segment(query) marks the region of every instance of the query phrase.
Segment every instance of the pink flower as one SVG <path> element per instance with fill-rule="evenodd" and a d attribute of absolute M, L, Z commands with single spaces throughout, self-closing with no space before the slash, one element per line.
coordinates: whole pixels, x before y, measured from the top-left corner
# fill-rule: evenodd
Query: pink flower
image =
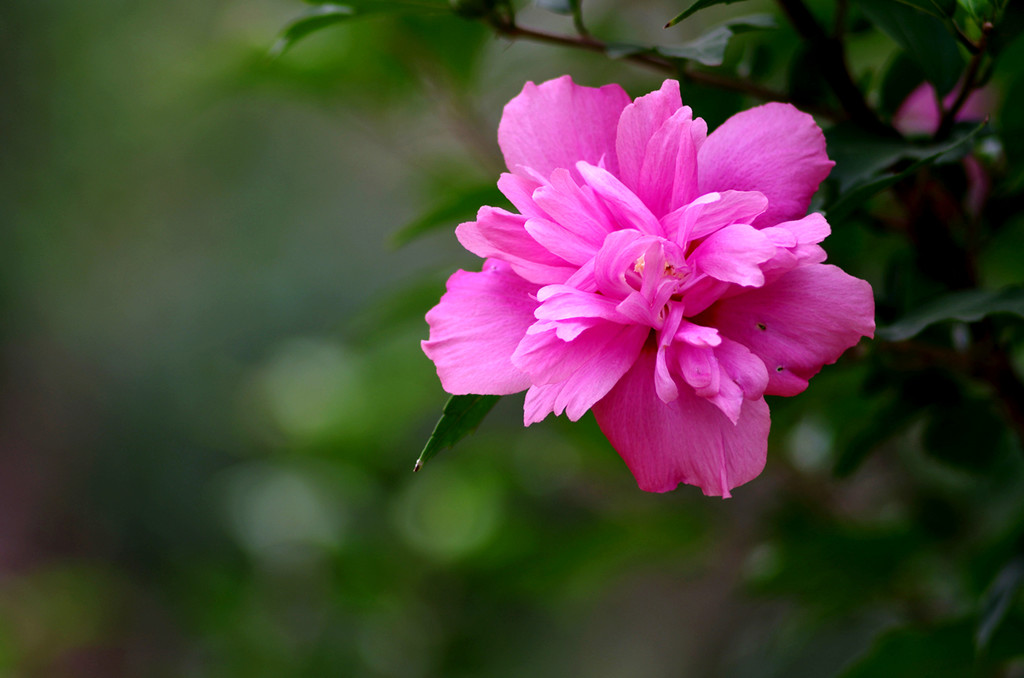
<path fill-rule="evenodd" d="M 926 81 L 916 88 L 902 103 L 892 118 L 893 127 L 905 136 L 934 136 L 941 124 L 941 115 L 934 87 Z M 967 180 L 967 190 L 964 202 L 969 212 L 976 215 L 981 211 L 991 188 L 991 180 L 980 162 L 972 154 L 963 158 L 963 165 Z M 973 90 L 953 119 L 960 122 L 982 122 L 996 106 L 995 92 L 990 88 Z M 954 104 L 961 88 L 959 84 L 943 98 L 943 107 L 947 109 Z"/>
<path fill-rule="evenodd" d="M 705 494 L 728 496 L 730 489 L 757 477 L 765 464 L 770 418 L 764 395 L 794 395 L 806 389 L 808 379 L 874 330 L 872 290 L 867 283 L 823 262 L 826 255 L 818 245 L 831 231 L 822 214 L 805 215 L 810 199 L 834 163 L 826 157 L 824 136 L 811 117 L 786 104 L 768 104 L 735 115 L 713 133 L 681 103 L 677 81 L 632 102 L 617 84 L 596 89 L 578 86 L 567 76 L 538 85 L 530 83 L 505 108 L 497 136 L 510 171 L 497 184 L 519 212 L 483 206 L 474 222 L 461 224 L 455 233 L 465 248 L 486 259 L 481 272 L 455 272 L 440 303 L 427 314 L 431 337 L 422 344 L 447 392 L 504 395 L 526 390 L 525 424 L 565 412 L 574 422 L 592 408 L 600 427 L 646 491 L 664 492 L 682 483 L 700 486 Z"/>
<path fill-rule="evenodd" d="M 893 117 L 892 124 L 901 134 L 908 136 L 932 136 L 937 132 L 941 122 L 941 115 L 934 87 L 926 81 L 916 88 L 902 103 Z M 983 121 L 994 107 L 994 94 L 989 88 L 972 91 L 954 118 L 958 121 Z M 959 85 L 943 98 L 943 107 L 948 108 L 953 105 L 961 89 Z"/>

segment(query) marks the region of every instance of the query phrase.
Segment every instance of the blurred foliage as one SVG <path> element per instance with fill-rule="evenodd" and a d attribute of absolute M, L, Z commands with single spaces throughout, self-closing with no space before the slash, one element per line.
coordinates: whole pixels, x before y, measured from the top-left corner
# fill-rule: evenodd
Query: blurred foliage
<path fill-rule="evenodd" d="M 710 676 L 748 677 L 1024 676 L 1024 461 L 1021 456 L 1024 251 L 1021 9 L 1005 0 L 641 2 L 503 2 L 491 0 L 301 3 L 296 0 L 6 1 L 0 12 L 0 216 L 0 357 L 0 676 Z M 502 106 L 528 81 L 566 74 L 587 85 L 618 82 L 636 96 L 680 76 L 685 101 L 713 127 L 773 92 L 817 114 L 838 164 L 814 204 L 831 218 L 830 260 L 874 285 L 881 333 L 822 372 L 799 398 L 775 399 L 767 470 L 727 502 L 709 501 L 692 487 L 667 495 L 642 494 L 591 418 L 521 427 L 521 399 L 503 398 L 478 429 L 415 476 L 409 471 L 446 400 L 418 343 L 448 272 L 480 265 L 458 247 L 451 230 L 483 204 L 498 204 L 493 182 L 502 166 L 494 135 Z M 984 87 L 992 93 L 988 124 L 944 122 L 935 138 L 904 140 L 890 126 L 903 99 L 926 79 L 942 92 Z M 821 46 L 841 39 L 850 82 L 840 87 Z M 868 119 L 849 114 L 850 86 L 864 99 Z"/>

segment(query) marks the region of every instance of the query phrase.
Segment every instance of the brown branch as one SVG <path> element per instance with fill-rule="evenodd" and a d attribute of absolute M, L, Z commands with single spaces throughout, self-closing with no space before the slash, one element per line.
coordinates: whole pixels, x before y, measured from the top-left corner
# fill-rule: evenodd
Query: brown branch
<path fill-rule="evenodd" d="M 819 24 L 802 0 L 776 0 L 798 33 L 810 43 L 810 48 L 817 58 L 821 71 L 850 119 L 864 128 L 885 134 L 891 134 L 891 130 L 881 122 L 875 113 L 867 104 L 862 93 L 853 80 L 846 63 L 842 42 L 836 38 L 830 37 Z"/>
<path fill-rule="evenodd" d="M 987 22 L 982 25 L 982 34 L 978 43 L 978 50 L 973 55 L 964 76 L 961 88 L 955 101 L 943 114 L 939 127 L 934 137 L 939 139 L 947 137 L 950 133 L 956 120 L 956 116 L 963 107 L 971 93 L 977 86 L 980 69 L 987 45 L 988 36 L 993 27 L 991 23 Z"/>
<path fill-rule="evenodd" d="M 624 55 L 621 59 L 675 76 L 692 83 L 743 94 L 764 101 L 788 102 L 794 100 L 788 94 L 751 82 L 679 65 L 678 61 L 666 58 L 652 52 L 640 52 Z M 609 48 L 608 44 L 589 35 L 572 36 L 549 33 L 519 26 L 511 22 L 493 20 L 489 22 L 499 35 L 513 40 L 523 39 L 606 54 Z M 840 112 L 808 102 L 796 101 L 801 108 L 827 119 L 838 120 L 844 117 Z"/>

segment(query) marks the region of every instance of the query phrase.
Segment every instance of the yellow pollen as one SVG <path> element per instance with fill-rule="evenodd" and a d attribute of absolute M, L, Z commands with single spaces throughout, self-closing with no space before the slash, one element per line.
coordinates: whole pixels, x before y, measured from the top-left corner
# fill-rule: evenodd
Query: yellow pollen
<path fill-rule="evenodd" d="M 634 267 L 634 271 L 638 274 L 642 275 L 645 267 L 645 255 L 642 254 L 636 261 Z"/>

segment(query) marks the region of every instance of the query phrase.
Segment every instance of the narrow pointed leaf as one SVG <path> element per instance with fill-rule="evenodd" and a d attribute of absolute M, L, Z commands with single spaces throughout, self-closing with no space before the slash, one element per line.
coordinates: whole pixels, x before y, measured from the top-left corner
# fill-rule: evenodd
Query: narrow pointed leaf
<path fill-rule="evenodd" d="M 955 39 L 943 21 L 935 16 L 924 12 L 920 8 L 891 0 L 857 0 L 858 5 L 870 21 L 902 47 L 914 58 L 939 93 L 943 96 L 952 89 L 961 76 L 964 64 Z"/>
<path fill-rule="evenodd" d="M 761 14 L 734 19 L 715 27 L 695 40 L 679 45 L 654 48 L 656 53 L 669 58 L 692 60 L 707 66 L 719 66 L 723 63 L 725 52 L 731 39 L 737 34 L 754 30 L 763 30 L 777 27 L 771 15 Z"/>
<path fill-rule="evenodd" d="M 974 290 L 951 293 L 940 298 L 893 324 L 877 330 L 876 336 L 881 339 L 892 341 L 901 341 L 913 337 L 929 326 L 941 322 L 950 321 L 975 322 L 989 315 L 997 313 L 1010 313 L 1024 318 L 1024 288 L 1014 287 L 998 291 Z"/>
<path fill-rule="evenodd" d="M 348 0 L 342 4 L 314 2 L 316 6 L 305 12 L 286 26 L 268 52 L 268 57 L 274 59 L 280 56 L 297 42 L 311 34 L 327 27 L 369 14 L 388 12 L 405 13 L 434 13 L 450 11 L 450 6 L 443 0 Z"/>
<path fill-rule="evenodd" d="M 268 57 L 273 59 L 280 56 L 299 40 L 319 30 L 348 20 L 355 16 L 356 12 L 352 7 L 344 5 L 324 4 L 309 10 L 286 26 L 277 40 L 268 52 Z"/>
<path fill-rule="evenodd" d="M 473 431 L 501 397 L 494 395 L 452 395 L 444 407 L 442 415 L 415 464 L 414 471 L 420 470 L 424 464 L 442 450 L 453 446 L 460 440 Z"/>
<path fill-rule="evenodd" d="M 923 167 L 940 161 L 944 156 L 948 157 L 969 149 L 972 141 L 987 125 L 983 124 L 945 143 L 920 146 L 889 141 L 880 141 L 876 148 L 866 141 L 859 159 L 854 152 L 848 159 L 843 159 L 838 151 L 832 154 L 837 163 L 836 175 L 841 177 L 841 194 L 825 209 L 829 219 L 834 223 L 842 220 L 868 199 L 902 179 L 911 176 Z M 879 170 L 903 159 L 917 160 L 900 171 L 878 174 Z M 841 163 L 846 163 L 842 170 L 838 169 Z M 831 138 L 828 147 L 833 150 Z M 871 154 L 877 151 L 878 157 Z"/>
<path fill-rule="evenodd" d="M 679 23 L 698 11 L 705 8 L 720 4 L 730 4 L 744 0 L 697 0 L 684 11 L 666 23 L 665 28 L 668 28 Z"/>

